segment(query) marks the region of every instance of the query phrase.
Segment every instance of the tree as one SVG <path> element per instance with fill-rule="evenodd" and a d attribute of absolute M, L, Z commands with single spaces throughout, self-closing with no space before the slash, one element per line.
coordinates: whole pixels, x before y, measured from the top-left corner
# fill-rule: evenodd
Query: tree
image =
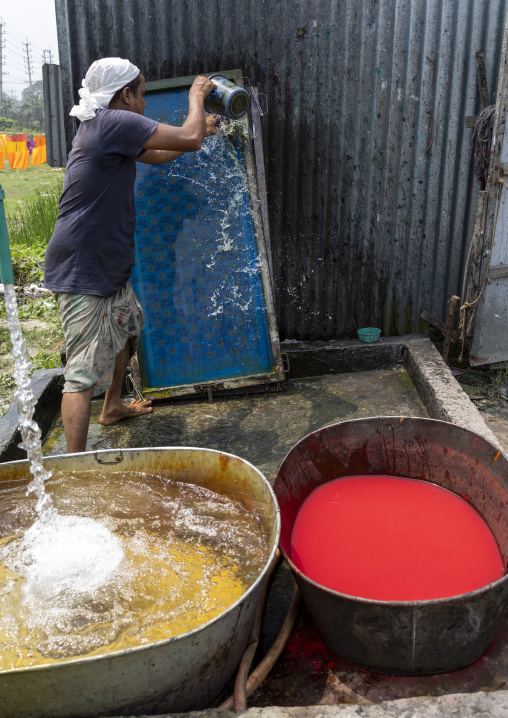
<path fill-rule="evenodd" d="M 29 86 L 25 87 L 22 91 L 21 95 L 22 103 L 29 96 L 27 95 L 38 93 L 43 94 L 43 81 L 42 80 L 34 82 Z"/>
<path fill-rule="evenodd" d="M 34 92 L 23 90 L 23 99 L 21 107 L 19 111 L 19 120 L 29 127 L 29 129 L 41 129 L 44 123 L 44 102 L 42 92 L 36 90 Z"/>
<path fill-rule="evenodd" d="M 15 123 L 14 119 L 12 119 L 0 116 L 0 133 L 8 133 L 8 134 L 12 133 L 13 129 L 14 129 Z"/>
<path fill-rule="evenodd" d="M 17 113 L 17 109 L 15 101 L 10 97 L 4 94 L 2 98 L 1 111 L 2 115 L 6 118 L 11 119 L 15 119 Z"/>

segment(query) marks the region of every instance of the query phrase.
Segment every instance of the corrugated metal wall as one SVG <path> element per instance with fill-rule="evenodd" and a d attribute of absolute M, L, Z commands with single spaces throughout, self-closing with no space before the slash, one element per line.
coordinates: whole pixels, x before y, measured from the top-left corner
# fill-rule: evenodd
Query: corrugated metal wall
<path fill-rule="evenodd" d="M 240 67 L 268 97 L 270 110 L 263 123 L 278 320 L 282 337 L 320 339 L 352 335 L 359 326 L 380 325 L 386 333 L 402 333 L 416 329 L 423 308 L 444 319 L 448 297 L 458 292 L 474 218 L 477 188 L 469 156 L 470 131 L 464 128 L 464 117 L 480 110 L 476 81 L 475 50 L 485 48 L 490 95 L 495 93 L 507 0 L 192 0 L 56 0 L 64 102 L 70 107 L 91 61 L 112 54 L 132 59 L 150 80 Z"/>

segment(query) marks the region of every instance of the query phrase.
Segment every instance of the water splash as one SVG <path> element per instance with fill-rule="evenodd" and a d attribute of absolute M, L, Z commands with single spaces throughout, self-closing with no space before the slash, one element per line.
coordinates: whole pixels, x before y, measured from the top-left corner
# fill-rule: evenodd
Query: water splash
<path fill-rule="evenodd" d="M 35 595 L 45 602 L 62 601 L 66 594 L 82 597 L 87 597 L 108 582 L 122 561 L 124 554 L 120 539 L 98 521 L 85 517 L 69 515 L 63 515 L 56 513 L 54 520 L 54 530 L 48 531 L 40 521 L 36 521 L 24 534 L 21 550 L 23 558 L 25 581 L 23 587 L 23 594 L 26 600 L 32 600 Z"/>
<path fill-rule="evenodd" d="M 206 188 L 211 198 L 218 193 L 228 198 L 226 208 L 214 208 L 212 201 L 210 206 L 215 214 L 218 232 L 216 242 L 206 261 L 207 268 L 211 269 L 224 260 L 224 252 L 236 252 L 238 257 L 242 257 L 241 261 L 228 261 L 229 275 L 210 296 L 210 308 L 209 315 L 215 317 L 222 315 L 233 306 L 242 312 L 247 313 L 251 305 L 251 297 L 247 296 L 241 276 L 259 276 L 262 264 L 259 256 L 248 257 L 242 234 L 243 223 L 246 214 L 253 216 L 253 208 L 245 209 L 242 199 L 247 191 L 247 181 L 240 162 L 228 166 L 224 158 L 231 153 L 231 144 L 241 146 L 248 142 L 248 125 L 244 120 L 234 121 L 227 120 L 221 123 L 215 136 L 209 138 L 206 145 L 202 148 L 203 156 L 212 158 L 214 166 L 229 168 L 222 173 L 219 171 L 214 178 L 215 184 L 214 189 Z"/>

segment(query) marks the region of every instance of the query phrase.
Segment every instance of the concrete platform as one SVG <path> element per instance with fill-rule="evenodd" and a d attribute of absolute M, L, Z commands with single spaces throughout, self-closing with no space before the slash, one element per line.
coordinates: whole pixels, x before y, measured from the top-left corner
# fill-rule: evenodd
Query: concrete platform
<path fill-rule="evenodd" d="M 97 422 L 102 404 L 94 401 L 87 450 L 127 447 L 193 446 L 211 448 L 235 454 L 250 461 L 272 481 L 280 462 L 296 442 L 309 433 L 323 426 L 349 419 L 381 415 L 428 416 L 424 406 L 406 371 L 402 368 L 295 379 L 286 383 L 281 391 L 276 394 L 249 395 L 215 399 L 212 405 L 202 401 L 190 401 L 174 403 L 156 403 L 152 414 L 108 427 L 102 426 Z M 44 454 L 51 455 L 65 453 L 66 449 L 62 423 L 59 417 L 44 443 Z"/>
<path fill-rule="evenodd" d="M 503 718 L 508 715 L 508 691 L 498 691 L 497 693 L 453 694 L 437 698 L 420 697 L 391 701 L 373 705 L 353 705 L 319 706 L 310 705 L 304 708 L 282 708 L 278 707 L 262 708 L 252 708 L 241 712 L 209 710 L 184 714 L 188 718 L 232 718 L 237 715 L 246 718 L 358 718 L 428 718 Z"/>
<path fill-rule="evenodd" d="M 281 461 L 294 444 L 310 432 L 332 423 L 370 416 L 428 416 L 456 423 L 476 431 L 496 443 L 496 438 L 440 357 L 428 339 L 417 337 L 388 338 L 373 346 L 357 342 L 299 343 L 289 342 L 282 345 L 290 364 L 290 378 L 277 393 L 248 394 L 215 398 L 211 404 L 203 400 L 156 402 L 152 414 L 104 428 L 98 422 L 102 402 L 93 402 L 87 450 L 127 447 L 192 446 L 212 448 L 236 454 L 250 461 L 272 481 Z M 57 418 L 44 443 L 44 453 L 51 456 L 66 452 L 66 448 L 61 419 Z"/>

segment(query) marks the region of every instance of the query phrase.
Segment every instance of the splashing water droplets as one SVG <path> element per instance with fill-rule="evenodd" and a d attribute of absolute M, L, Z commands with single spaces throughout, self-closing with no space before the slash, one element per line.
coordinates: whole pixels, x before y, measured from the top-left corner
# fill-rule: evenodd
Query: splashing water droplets
<path fill-rule="evenodd" d="M 40 522 L 35 522 L 25 533 L 22 546 L 25 562 L 23 594 L 27 600 L 36 596 L 45 601 L 64 600 L 66 594 L 85 596 L 92 594 L 109 580 L 122 561 L 124 554 L 120 539 L 110 532 L 105 526 L 90 518 L 55 514 L 53 531 L 47 531 Z"/>

